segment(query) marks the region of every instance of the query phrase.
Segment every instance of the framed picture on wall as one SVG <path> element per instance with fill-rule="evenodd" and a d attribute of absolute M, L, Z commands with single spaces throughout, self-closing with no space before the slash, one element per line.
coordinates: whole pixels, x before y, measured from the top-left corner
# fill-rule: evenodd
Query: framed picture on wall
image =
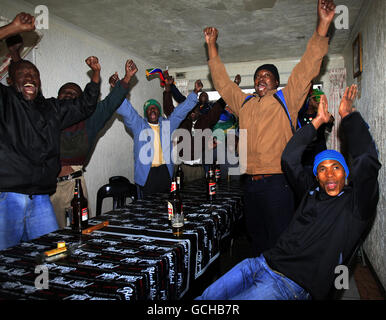
<path fill-rule="evenodd" d="M 353 43 L 353 77 L 355 78 L 361 75 L 363 69 L 362 60 L 362 44 L 361 33 L 358 33 L 358 34 L 356 38 Z"/>

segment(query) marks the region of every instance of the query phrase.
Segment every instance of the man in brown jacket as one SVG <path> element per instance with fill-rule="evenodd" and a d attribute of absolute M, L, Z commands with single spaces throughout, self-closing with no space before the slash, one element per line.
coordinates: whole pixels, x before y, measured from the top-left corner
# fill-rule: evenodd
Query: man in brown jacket
<path fill-rule="evenodd" d="M 294 213 L 294 196 L 281 170 L 281 155 L 292 134 L 288 118 L 280 103 L 274 96 L 279 85 L 279 74 L 275 66 L 268 64 L 257 68 L 254 77 L 254 85 L 257 95 L 244 103 L 248 95 L 243 92 L 229 77 L 219 56 L 216 44 L 218 33 L 217 29 L 209 27 L 204 29 L 205 39 L 208 49 L 210 72 L 215 88 L 239 119 L 240 130 L 246 129 L 247 135 L 246 141 L 240 141 L 240 148 L 245 147 L 247 151 L 247 159 L 240 158 L 240 167 L 247 175 L 244 193 L 246 210 L 246 223 L 248 232 L 252 240 L 253 256 L 258 255 L 265 250 L 274 246 L 279 236 L 289 223 Z M 312 81 L 319 73 L 322 60 L 328 51 L 328 42 L 327 33 L 335 14 L 335 3 L 331 0 L 318 0 L 317 12 L 318 20 L 316 30 L 308 43 L 305 53 L 293 70 L 286 85 L 282 91 L 294 126 L 296 126 L 297 114 L 303 104 L 308 92 Z"/>

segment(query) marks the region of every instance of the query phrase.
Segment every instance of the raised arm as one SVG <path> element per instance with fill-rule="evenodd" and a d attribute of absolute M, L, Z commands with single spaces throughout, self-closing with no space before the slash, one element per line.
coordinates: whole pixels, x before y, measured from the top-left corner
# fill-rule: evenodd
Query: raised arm
<path fill-rule="evenodd" d="M 377 179 L 381 165 L 378 160 L 378 155 L 375 144 L 369 131 L 368 126 L 359 113 L 353 107 L 353 103 L 357 93 L 357 86 L 353 84 L 350 88 L 346 88 L 345 92 L 340 104 L 339 113 L 342 119 L 341 124 L 342 131 L 346 141 L 349 154 L 352 158 L 352 162 L 349 177 L 352 182 L 356 200 L 356 204 L 359 209 L 357 213 L 361 219 L 368 219 L 374 214 L 378 202 L 379 192 L 379 188 Z"/>
<path fill-rule="evenodd" d="M 32 31 L 35 30 L 35 17 L 27 13 L 21 12 L 14 18 L 12 22 L 7 25 L 0 27 L 0 40 L 4 39 L 8 37 L 13 36 L 22 32 Z"/>
<path fill-rule="evenodd" d="M 67 128 L 72 125 L 89 117 L 95 111 L 100 92 L 100 73 L 101 67 L 98 58 L 94 56 L 91 56 L 86 59 L 86 64 L 90 67 L 93 72 L 91 77 L 91 81 L 86 85 L 85 89 L 79 98 L 73 99 L 67 100 L 69 99 L 55 100 L 58 105 L 62 124 L 61 129 Z"/>
<path fill-rule="evenodd" d="M 193 108 L 196 105 L 198 92 L 202 91 L 203 85 L 201 81 L 202 80 L 196 80 L 193 92 L 189 94 L 185 101 L 183 102 L 175 108 L 169 119 L 170 119 L 170 123 L 171 131 L 172 132 L 176 129 L 177 129 L 181 122 L 185 119 L 187 115 Z"/>
<path fill-rule="evenodd" d="M 117 72 L 109 78 L 109 82 L 112 88 L 111 92 L 105 97 L 102 101 L 98 102 L 97 107 L 94 113 L 87 120 L 87 129 L 91 136 L 95 136 L 99 130 L 103 128 L 105 124 L 111 117 L 116 110 L 122 103 L 128 93 L 129 89 L 129 83 L 132 78 L 138 70 L 135 64 L 132 60 L 127 60 L 125 64 L 125 77 L 120 81 Z"/>
<path fill-rule="evenodd" d="M 122 103 L 118 109 L 117 108 L 117 113 L 123 116 L 124 124 L 136 135 L 144 122 L 143 118 L 142 118 L 127 99 L 124 99 Z M 130 81 L 131 79 L 136 73 L 138 69 L 134 62 L 131 61 L 127 66 L 126 71 L 127 76 L 126 80 Z"/>
<path fill-rule="evenodd" d="M 281 163 L 283 171 L 289 182 L 293 187 L 299 199 L 301 199 L 305 193 L 315 182 L 314 176 L 304 169 L 301 160 L 303 152 L 309 143 L 313 140 L 317 133 L 317 129 L 324 123 L 327 123 L 330 119 L 330 114 L 328 111 L 328 105 L 326 96 L 322 94 L 321 99 L 319 104 L 317 116 L 313 119 L 312 124 L 307 125 L 298 130 L 290 140 L 282 153 Z"/>
<path fill-rule="evenodd" d="M 228 105 L 233 112 L 238 116 L 239 111 L 243 102 L 247 96 L 238 86 L 237 82 L 231 80 L 227 72 L 223 63 L 222 63 L 218 54 L 217 44 L 216 44 L 219 32 L 216 28 L 212 27 L 206 27 L 203 32 L 204 32 L 204 36 L 207 47 L 209 59 L 208 63 L 210 70 L 214 86 L 224 100 Z"/>
<path fill-rule="evenodd" d="M 172 91 L 171 87 L 173 84 L 174 80 L 172 76 L 167 75 L 165 78 L 165 89 L 163 93 L 163 111 L 167 118 L 168 117 L 169 117 L 174 110 L 174 107 L 172 97 Z M 184 96 L 184 98 L 181 102 L 185 100 L 186 99 Z"/>
<path fill-rule="evenodd" d="M 291 117 L 294 121 L 307 96 L 313 79 L 318 76 L 323 58 L 328 53 L 328 42 L 327 33 L 335 14 L 335 5 L 333 0 L 318 0 L 317 9 L 317 14 L 318 20 L 316 29 L 313 35 L 307 45 L 305 52 L 300 61 L 293 69 L 289 78 L 286 86 L 283 90 L 283 92 Z"/>

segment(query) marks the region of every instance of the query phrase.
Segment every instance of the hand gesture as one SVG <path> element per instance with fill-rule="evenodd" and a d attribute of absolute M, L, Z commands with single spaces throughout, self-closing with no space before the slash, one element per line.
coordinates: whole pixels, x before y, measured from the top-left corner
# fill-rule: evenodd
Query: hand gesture
<path fill-rule="evenodd" d="M 126 76 L 130 77 L 130 78 L 134 76 L 137 73 L 138 69 L 135 63 L 131 59 L 126 61 L 125 68 Z"/>
<path fill-rule="evenodd" d="M 336 5 L 335 5 L 333 0 L 318 0 L 318 16 L 320 20 L 326 23 L 330 24 L 334 18 Z"/>
<path fill-rule="evenodd" d="M 339 110 L 339 115 L 340 115 L 342 119 L 346 116 L 356 110 L 353 107 L 353 103 L 357 95 L 358 89 L 357 90 L 357 85 L 354 84 L 349 87 L 351 88 L 346 88 L 342 99 L 340 103 Z"/>
<path fill-rule="evenodd" d="M 99 63 L 98 58 L 94 56 L 90 56 L 85 60 L 87 65 L 95 72 L 96 71 L 100 71 L 101 69 L 101 67 Z"/>
<path fill-rule="evenodd" d="M 318 106 L 318 109 L 316 117 L 312 120 L 312 124 L 314 125 L 315 129 L 318 129 L 322 124 L 327 123 L 329 122 L 331 118 L 331 114 L 328 111 L 328 103 L 327 99 L 325 95 L 321 95 L 320 100 L 320 102 Z"/>
<path fill-rule="evenodd" d="M 174 78 L 171 76 L 167 74 L 166 77 L 164 74 L 165 78 L 165 90 L 166 92 L 170 92 L 171 90 L 171 86 L 174 82 Z"/>
<path fill-rule="evenodd" d="M 174 78 L 171 76 L 169 75 L 165 77 L 165 85 L 169 86 L 174 83 Z"/>
<path fill-rule="evenodd" d="M 110 76 L 109 81 L 110 86 L 113 88 L 114 88 L 116 84 L 119 80 L 119 77 L 117 72 L 114 73 L 114 74 Z"/>
<path fill-rule="evenodd" d="M 234 82 L 238 85 L 239 85 L 241 81 L 241 77 L 240 74 L 237 74 L 235 77 Z"/>
<path fill-rule="evenodd" d="M 206 27 L 203 32 L 204 32 L 205 40 L 205 41 L 208 45 L 213 44 L 215 44 L 217 40 L 218 35 L 218 31 L 216 28 L 212 27 Z"/>
<path fill-rule="evenodd" d="M 35 17 L 27 13 L 22 12 L 18 14 L 11 23 L 18 31 L 17 33 L 27 31 L 31 31 L 35 30 Z"/>
<path fill-rule="evenodd" d="M 201 81 L 202 80 L 196 80 L 195 83 L 194 92 L 197 93 L 201 91 L 203 87 L 203 85 Z"/>

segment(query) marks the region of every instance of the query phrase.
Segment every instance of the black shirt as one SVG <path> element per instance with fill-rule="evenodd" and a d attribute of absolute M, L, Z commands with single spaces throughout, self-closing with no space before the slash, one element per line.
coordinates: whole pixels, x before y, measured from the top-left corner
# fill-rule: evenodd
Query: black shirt
<path fill-rule="evenodd" d="M 8 87 L 0 84 L 0 192 L 13 192 L 27 194 L 53 194 L 56 189 L 56 179 L 61 167 L 59 159 L 60 149 L 60 138 L 61 130 L 90 116 L 95 109 L 100 90 L 100 85 L 90 81 L 83 93 L 79 98 L 72 100 L 45 99 L 40 93 L 33 101 L 26 101 L 22 94 L 18 92 L 12 87 Z"/>
<path fill-rule="evenodd" d="M 284 150 L 282 157 L 282 163 L 283 171 L 296 192 L 304 196 L 290 224 L 280 237 L 275 247 L 263 253 L 270 267 L 282 273 L 297 283 L 309 292 L 314 299 L 322 299 L 326 297 L 335 280 L 335 267 L 347 259 L 362 235 L 375 212 L 379 194 L 377 178 L 381 165 L 378 161 L 376 149 L 366 124 L 358 112 L 354 112 L 344 118 L 341 123 L 342 129 L 347 139 L 349 152 L 353 159 L 350 175 L 351 182 L 342 191 L 338 196 L 332 197 L 315 186 L 315 179 L 304 170 L 300 160 L 303 150 L 316 134 L 315 129 L 311 123 L 297 131 Z"/>

